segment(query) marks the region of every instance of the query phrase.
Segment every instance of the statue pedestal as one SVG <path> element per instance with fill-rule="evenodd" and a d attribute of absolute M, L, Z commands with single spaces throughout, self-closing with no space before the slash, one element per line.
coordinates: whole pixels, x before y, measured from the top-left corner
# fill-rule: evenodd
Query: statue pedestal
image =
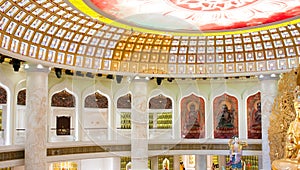
<path fill-rule="evenodd" d="M 273 161 L 272 165 L 272 169 L 275 170 L 299 170 L 300 168 L 300 162 L 297 161 L 299 160 L 285 159 L 279 159 L 281 160 L 277 160 Z"/>

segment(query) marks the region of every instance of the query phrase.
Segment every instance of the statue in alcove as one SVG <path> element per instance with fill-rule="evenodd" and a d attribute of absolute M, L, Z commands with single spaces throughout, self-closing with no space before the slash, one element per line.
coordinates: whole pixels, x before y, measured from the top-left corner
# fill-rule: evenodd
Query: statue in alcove
<path fill-rule="evenodd" d="M 229 94 L 224 94 L 220 96 L 215 98 L 213 102 L 214 122 L 214 128 L 215 126 L 214 133 L 214 138 L 215 138 L 226 139 L 224 138 L 231 139 L 233 135 L 234 136 L 238 135 L 238 101 L 236 97 L 228 95 Z"/>
<path fill-rule="evenodd" d="M 57 116 L 56 121 L 58 122 L 56 123 L 57 129 L 56 127 L 57 131 L 56 134 L 59 135 L 70 135 L 70 123 L 71 117 L 69 116 Z"/>
<path fill-rule="evenodd" d="M 187 119 L 186 128 L 189 129 L 198 129 L 200 127 L 200 123 L 198 122 L 200 122 L 199 118 L 200 116 L 198 115 L 200 115 L 198 110 L 196 110 L 196 107 L 194 103 L 191 103 L 189 106 L 188 121 Z"/>
<path fill-rule="evenodd" d="M 258 93 L 252 95 L 247 98 L 247 113 L 248 111 L 247 118 L 247 123 L 248 139 L 260 139 L 262 138 L 261 127 L 262 127 L 261 122 L 262 118 L 261 101 L 261 94 L 260 92 L 256 92 Z"/>
<path fill-rule="evenodd" d="M 166 158 L 163 160 L 163 170 L 169 170 L 170 161 Z"/>
<path fill-rule="evenodd" d="M 218 124 L 217 129 L 224 130 L 229 129 L 233 129 L 234 127 L 234 112 L 231 110 L 229 110 L 227 105 L 225 104 L 222 105 L 222 110 L 220 114 L 218 114 L 222 116 L 219 119 L 219 120 Z"/>
<path fill-rule="evenodd" d="M 200 123 L 200 115 L 199 106 L 194 102 L 190 102 L 187 106 L 188 111 L 185 126 L 185 128 L 187 132 L 186 138 L 199 138 L 201 126 Z"/>
<path fill-rule="evenodd" d="M 251 127 L 251 128 L 256 129 L 261 129 L 261 102 L 257 102 L 256 106 L 257 104 L 257 107 L 255 111 L 254 111 L 252 115 L 253 117 L 253 123 Z"/>
<path fill-rule="evenodd" d="M 126 170 L 131 170 L 132 163 L 130 162 L 129 161 L 126 165 Z"/>

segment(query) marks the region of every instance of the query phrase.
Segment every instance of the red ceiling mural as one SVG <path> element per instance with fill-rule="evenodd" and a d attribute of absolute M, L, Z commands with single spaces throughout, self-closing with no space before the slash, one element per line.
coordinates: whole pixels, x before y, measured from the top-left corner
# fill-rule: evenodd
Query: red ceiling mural
<path fill-rule="evenodd" d="M 255 2 L 259 0 L 256 0 L 214 0 L 168 0 L 175 5 L 186 9 L 198 11 L 220 11 L 238 8 L 243 7 L 250 4 Z"/>
<path fill-rule="evenodd" d="M 289 19 L 294 17 L 298 17 L 300 13 L 300 0 L 217 0 L 152 0 L 90 0 L 94 9 L 96 8 L 102 14 L 116 20 L 125 22 L 133 25 L 151 28 L 166 29 L 172 31 L 180 30 L 197 31 L 229 30 L 262 25 L 263 24 L 268 24 Z M 175 22 L 176 19 L 183 22 Z M 174 25 L 169 26 L 173 22 Z M 173 17 L 173 20 L 169 17 Z"/>

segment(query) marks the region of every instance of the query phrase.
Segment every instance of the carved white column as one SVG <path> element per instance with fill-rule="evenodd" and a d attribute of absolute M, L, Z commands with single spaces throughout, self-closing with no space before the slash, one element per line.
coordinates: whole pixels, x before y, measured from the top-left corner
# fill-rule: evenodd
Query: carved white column
<path fill-rule="evenodd" d="M 261 81 L 261 100 L 262 120 L 262 165 L 261 169 L 271 169 L 271 163 L 269 154 L 270 150 L 268 136 L 269 122 L 269 118 L 271 114 L 272 108 L 274 102 L 275 96 L 276 98 L 277 92 L 278 76 L 274 75 L 264 75 L 259 77 Z"/>
<path fill-rule="evenodd" d="M 120 164 L 121 160 L 120 157 L 114 157 L 112 158 L 113 160 L 113 165 L 112 163 L 113 167 L 111 167 L 115 170 L 117 170 L 121 169 L 121 165 Z"/>
<path fill-rule="evenodd" d="M 47 157 L 46 143 L 47 141 L 47 123 L 48 101 L 48 78 L 49 68 L 41 65 L 26 65 L 25 70 L 27 71 L 26 86 L 26 129 L 25 152 L 25 170 L 48 170 L 46 157 Z"/>
<path fill-rule="evenodd" d="M 147 103 L 148 83 L 149 82 L 145 79 L 138 78 L 140 79 L 135 78 L 132 82 L 131 86 L 132 96 L 132 102 L 131 125 L 131 154 L 132 170 L 148 170 L 148 122 Z"/>

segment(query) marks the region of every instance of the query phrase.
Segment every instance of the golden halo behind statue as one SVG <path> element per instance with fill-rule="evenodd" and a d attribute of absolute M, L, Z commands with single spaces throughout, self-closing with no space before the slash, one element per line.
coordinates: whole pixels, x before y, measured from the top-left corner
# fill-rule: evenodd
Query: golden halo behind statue
<path fill-rule="evenodd" d="M 257 104 L 261 102 L 262 101 L 258 100 L 254 102 L 253 106 L 255 110 L 258 110 Z"/>
<path fill-rule="evenodd" d="M 230 102 L 226 101 L 222 101 L 220 104 L 221 108 L 220 106 L 221 110 L 222 110 L 223 105 L 226 105 L 229 111 L 230 109 L 231 111 L 232 104 Z"/>

